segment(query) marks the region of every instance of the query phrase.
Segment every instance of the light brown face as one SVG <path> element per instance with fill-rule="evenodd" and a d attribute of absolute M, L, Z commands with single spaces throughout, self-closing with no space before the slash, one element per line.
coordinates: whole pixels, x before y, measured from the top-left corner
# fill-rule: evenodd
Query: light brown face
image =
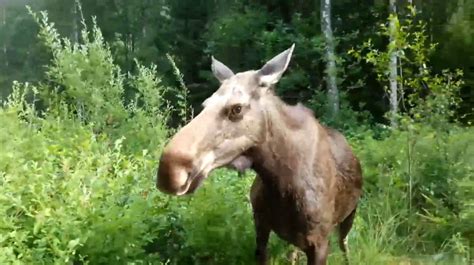
<path fill-rule="evenodd" d="M 194 192 L 213 169 L 233 163 L 249 166 L 242 158 L 242 154 L 250 148 L 259 144 L 265 139 L 265 96 L 270 86 L 277 82 L 287 67 L 294 47 L 294 45 L 274 58 L 258 71 L 249 71 L 236 74 L 220 62 L 213 58 L 212 69 L 214 74 L 221 83 L 220 88 L 210 97 L 204 101 L 201 113 L 174 135 L 164 150 L 160 160 L 157 179 L 157 187 L 163 192 L 176 195 L 181 195 Z"/>

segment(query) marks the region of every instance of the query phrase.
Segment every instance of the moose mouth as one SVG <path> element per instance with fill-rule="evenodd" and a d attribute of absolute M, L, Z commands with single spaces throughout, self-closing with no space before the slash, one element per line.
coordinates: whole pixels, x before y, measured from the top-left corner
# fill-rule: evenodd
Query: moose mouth
<path fill-rule="evenodd" d="M 203 182 L 207 177 L 210 172 L 207 173 L 201 172 L 192 175 L 188 179 L 185 184 L 183 190 L 177 195 L 187 195 L 192 194 L 201 186 Z M 243 156 L 239 156 L 228 164 L 218 167 L 225 167 L 233 169 L 242 172 L 251 167 L 252 163 L 249 157 Z"/>
<path fill-rule="evenodd" d="M 203 181 L 207 176 L 202 174 L 197 174 L 191 179 L 187 189 L 184 194 L 186 195 L 194 193 L 197 189 L 202 183 Z"/>
<path fill-rule="evenodd" d="M 203 181 L 207 176 L 207 174 L 205 175 L 201 173 L 199 173 L 189 176 L 185 184 L 181 187 L 180 191 L 175 194 L 179 196 L 191 194 L 195 192 L 200 185 L 201 185 Z"/>

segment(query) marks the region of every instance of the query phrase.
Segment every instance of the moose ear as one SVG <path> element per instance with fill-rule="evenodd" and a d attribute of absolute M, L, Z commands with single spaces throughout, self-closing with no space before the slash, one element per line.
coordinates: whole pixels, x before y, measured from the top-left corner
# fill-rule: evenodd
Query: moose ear
<path fill-rule="evenodd" d="M 280 79 L 284 72 L 287 68 L 291 58 L 295 45 L 294 43 L 290 48 L 284 51 L 273 58 L 264 65 L 258 72 L 260 78 L 260 82 L 266 85 L 271 85 L 277 83 Z"/>
<path fill-rule="evenodd" d="M 221 83 L 225 80 L 233 76 L 234 74 L 228 67 L 216 59 L 212 56 L 212 64 L 211 68 L 214 75 Z"/>

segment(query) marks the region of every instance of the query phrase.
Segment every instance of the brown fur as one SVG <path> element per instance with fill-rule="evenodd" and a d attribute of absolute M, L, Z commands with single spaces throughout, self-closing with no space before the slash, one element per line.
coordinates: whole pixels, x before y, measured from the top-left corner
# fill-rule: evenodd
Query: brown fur
<path fill-rule="evenodd" d="M 178 153 L 177 151 L 161 157 L 160 162 L 160 166 L 158 171 L 158 175 L 173 175 L 176 168 L 182 167 L 183 168 L 190 172 L 192 169 L 192 159 L 184 154 Z M 171 191 L 179 189 L 182 183 L 177 183 L 175 178 L 157 178 L 157 185 L 159 185 L 162 190 L 167 191 Z"/>
<path fill-rule="evenodd" d="M 362 187 L 362 177 L 360 165 L 344 137 L 337 131 L 321 125 L 314 117 L 311 111 L 302 105 L 290 106 L 281 101 L 273 92 L 272 88 L 286 69 L 294 46 L 269 60 L 259 71 L 248 71 L 235 74 L 219 61 L 213 59 L 213 72 L 221 83 L 220 88 L 203 103 L 204 107 L 203 111 L 175 135 L 170 141 L 163 152 L 160 162 L 157 179 L 157 188 L 169 194 L 180 195 L 193 193 L 213 169 L 224 166 L 229 166 L 241 171 L 249 167 L 258 173 L 251 189 L 251 199 L 255 224 L 257 245 L 256 254 L 259 264 L 268 264 L 267 245 L 270 232 L 274 231 L 277 235 L 301 249 L 307 254 L 308 264 L 326 264 L 329 235 L 336 227 L 339 233 L 339 244 L 342 251 L 347 252 L 347 247 L 344 240 L 351 229 Z"/>
<path fill-rule="evenodd" d="M 248 155 L 253 158 L 253 169 L 258 173 L 251 190 L 251 197 L 257 234 L 257 254 L 261 264 L 266 264 L 266 243 L 269 231 L 274 231 L 283 239 L 302 249 L 308 255 L 308 264 L 325 264 L 327 255 L 328 243 L 328 237 L 332 229 L 348 219 L 349 227 L 343 227 L 341 235 L 341 249 L 346 250 L 343 242 L 352 224 L 353 213 L 361 193 L 362 180 L 360 165 L 343 136 L 336 130 L 324 127 L 306 111 L 306 124 L 295 131 L 295 120 L 287 120 L 293 114 L 285 113 L 289 108 L 274 96 L 274 110 L 269 112 L 267 133 L 268 137 L 264 143 L 248 151 Z M 315 134 L 317 139 L 310 137 Z"/>

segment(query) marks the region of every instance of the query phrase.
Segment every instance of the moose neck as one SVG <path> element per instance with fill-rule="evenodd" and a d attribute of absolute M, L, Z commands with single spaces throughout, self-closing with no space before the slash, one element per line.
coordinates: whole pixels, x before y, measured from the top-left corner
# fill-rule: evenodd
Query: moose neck
<path fill-rule="evenodd" d="M 319 128 L 318 124 L 312 116 L 311 111 L 301 105 L 291 106 L 287 105 L 274 95 L 269 95 L 264 102 L 265 115 L 265 140 L 258 146 L 254 149 L 252 154 L 254 162 L 253 168 L 264 181 L 270 185 L 275 186 L 280 190 L 289 188 L 305 182 L 305 178 L 310 176 L 314 167 L 313 164 L 317 149 Z"/>

